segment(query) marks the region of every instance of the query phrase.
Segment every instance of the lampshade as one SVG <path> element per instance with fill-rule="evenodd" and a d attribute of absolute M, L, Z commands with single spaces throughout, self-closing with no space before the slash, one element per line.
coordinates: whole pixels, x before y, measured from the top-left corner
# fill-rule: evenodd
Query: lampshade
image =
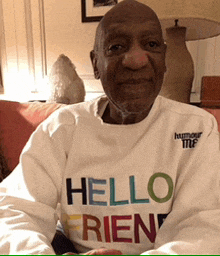
<path fill-rule="evenodd" d="M 166 29 L 175 25 L 175 20 L 178 19 L 178 25 L 187 28 L 186 35 L 186 40 L 196 40 L 203 39 L 216 36 L 220 34 L 220 0 L 163 0 L 159 1 L 153 0 L 138 0 L 138 1 L 147 5 L 153 9 L 157 14 L 161 22 L 164 38 L 166 41 Z"/>

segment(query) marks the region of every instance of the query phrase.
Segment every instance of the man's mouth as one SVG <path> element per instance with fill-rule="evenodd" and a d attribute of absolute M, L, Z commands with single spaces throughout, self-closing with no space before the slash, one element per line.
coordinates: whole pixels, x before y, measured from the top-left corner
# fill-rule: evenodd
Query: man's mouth
<path fill-rule="evenodd" d="M 120 85 L 125 84 L 123 85 L 128 84 L 128 85 L 131 84 L 131 85 L 134 84 L 134 85 L 137 84 L 135 85 L 147 83 L 151 82 L 149 83 L 153 82 L 153 79 L 152 78 L 146 79 L 148 78 L 140 78 L 136 79 L 127 79 L 123 80 L 118 83 Z"/>

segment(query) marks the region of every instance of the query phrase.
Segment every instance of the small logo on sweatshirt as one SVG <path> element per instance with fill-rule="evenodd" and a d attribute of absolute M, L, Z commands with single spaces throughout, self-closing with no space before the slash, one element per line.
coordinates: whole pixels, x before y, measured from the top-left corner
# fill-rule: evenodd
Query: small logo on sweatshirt
<path fill-rule="evenodd" d="M 195 148 L 196 145 L 198 141 L 202 134 L 202 132 L 198 132 L 196 133 L 176 133 L 174 134 L 174 138 L 175 140 L 180 139 L 182 140 L 182 146 L 184 149 L 191 148 Z"/>

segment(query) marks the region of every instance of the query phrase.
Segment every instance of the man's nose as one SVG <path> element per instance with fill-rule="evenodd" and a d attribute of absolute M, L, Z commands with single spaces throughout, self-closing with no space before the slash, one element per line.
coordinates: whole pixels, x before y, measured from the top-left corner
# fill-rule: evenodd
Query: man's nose
<path fill-rule="evenodd" d="M 126 53 L 122 62 L 122 64 L 126 67 L 130 69 L 136 70 L 140 69 L 144 67 L 149 63 L 149 59 L 148 52 L 144 50 L 139 47 L 133 47 L 131 50 Z"/>

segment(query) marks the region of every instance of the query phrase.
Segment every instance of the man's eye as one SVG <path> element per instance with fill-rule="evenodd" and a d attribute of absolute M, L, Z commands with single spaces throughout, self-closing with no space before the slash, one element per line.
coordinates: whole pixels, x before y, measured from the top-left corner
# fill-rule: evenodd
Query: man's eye
<path fill-rule="evenodd" d="M 147 41 L 149 42 L 145 43 L 145 49 L 151 51 L 160 51 L 160 44 L 156 41 Z"/>
<path fill-rule="evenodd" d="M 158 43 L 154 41 L 152 41 L 148 43 L 151 48 L 154 48 L 158 46 Z"/>
<path fill-rule="evenodd" d="M 115 53 L 119 52 L 123 50 L 123 46 L 119 44 L 117 44 L 109 46 L 108 51 L 108 53 Z"/>

